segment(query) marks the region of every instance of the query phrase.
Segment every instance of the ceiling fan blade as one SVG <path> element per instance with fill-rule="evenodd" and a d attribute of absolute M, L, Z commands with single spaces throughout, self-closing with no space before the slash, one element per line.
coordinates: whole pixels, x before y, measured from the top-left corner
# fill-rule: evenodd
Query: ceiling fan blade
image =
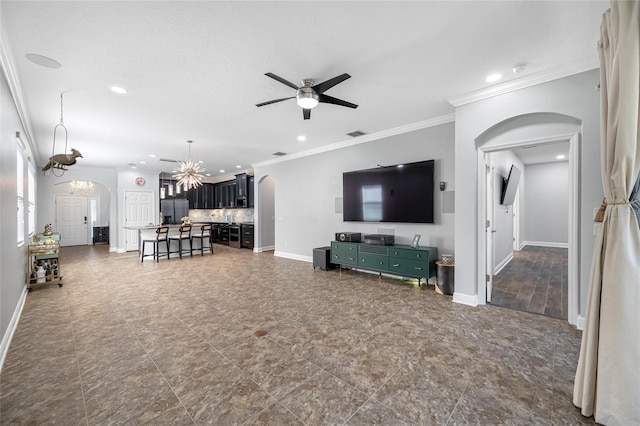
<path fill-rule="evenodd" d="M 311 109 L 303 109 L 303 114 L 304 120 L 306 120 L 310 119 Z"/>
<path fill-rule="evenodd" d="M 349 74 L 345 73 L 343 74 L 313 86 L 313 88 L 318 94 L 322 94 L 325 91 L 338 84 L 351 77 Z"/>
<path fill-rule="evenodd" d="M 300 87 L 272 73 L 268 72 L 264 74 L 265 75 L 274 79 L 296 90 Z"/>
<path fill-rule="evenodd" d="M 256 104 L 257 107 L 259 107 L 275 103 L 280 102 L 286 100 L 295 98 L 295 96 L 292 97 L 282 98 L 264 102 L 262 103 Z"/>
<path fill-rule="evenodd" d="M 322 103 L 326 103 L 333 104 L 346 107 L 354 108 L 354 109 L 358 107 L 358 105 L 339 99 L 327 95 L 321 94 L 319 96 L 319 102 Z"/>

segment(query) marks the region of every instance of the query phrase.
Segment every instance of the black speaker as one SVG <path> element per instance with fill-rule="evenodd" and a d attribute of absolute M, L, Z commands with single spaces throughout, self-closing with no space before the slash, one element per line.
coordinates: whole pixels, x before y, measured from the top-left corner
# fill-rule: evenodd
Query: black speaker
<path fill-rule="evenodd" d="M 361 233 L 347 232 L 339 232 L 335 234 L 335 239 L 336 241 L 347 242 L 359 242 L 361 239 Z"/>

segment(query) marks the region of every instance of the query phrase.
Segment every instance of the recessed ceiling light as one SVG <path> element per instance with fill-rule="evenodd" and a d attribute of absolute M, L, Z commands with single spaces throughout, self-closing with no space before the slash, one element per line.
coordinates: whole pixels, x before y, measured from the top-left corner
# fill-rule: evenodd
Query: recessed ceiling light
<path fill-rule="evenodd" d="M 218 171 L 221 173 L 225 173 L 225 171 L 226 170 L 222 169 Z"/>
<path fill-rule="evenodd" d="M 156 158 L 156 155 L 154 154 L 149 154 L 149 157 L 154 158 Z"/>
<path fill-rule="evenodd" d="M 111 89 L 114 92 L 120 94 L 126 94 L 127 92 L 127 90 L 121 87 L 116 86 L 112 86 Z"/>
<path fill-rule="evenodd" d="M 36 64 L 49 68 L 55 68 L 53 69 L 61 68 L 61 64 L 57 61 L 51 58 L 42 55 L 36 54 L 27 54 L 26 57 L 28 60 Z"/>
<path fill-rule="evenodd" d="M 306 136 L 302 135 L 301 135 L 297 137 L 297 140 L 302 142 L 306 140 Z"/>
<path fill-rule="evenodd" d="M 513 73 L 517 74 L 525 71 L 526 69 L 526 64 L 522 63 L 518 64 L 516 64 L 512 69 Z"/>
<path fill-rule="evenodd" d="M 140 164 L 146 164 L 146 161 L 140 160 L 142 161 L 139 161 Z"/>
<path fill-rule="evenodd" d="M 204 164 L 204 161 L 203 160 L 199 160 L 198 163 L 200 164 Z"/>
<path fill-rule="evenodd" d="M 498 81 L 499 80 L 503 77 L 502 74 L 498 73 L 493 73 L 495 74 L 491 74 L 485 78 L 486 82 L 490 82 L 489 83 Z"/>
<path fill-rule="evenodd" d="M 239 169 L 239 168 L 243 167 L 240 165 L 236 165 L 235 167 Z"/>
<path fill-rule="evenodd" d="M 561 154 L 559 155 L 558 156 L 557 154 L 556 159 L 564 159 L 565 157 L 565 155 Z"/>
<path fill-rule="evenodd" d="M 209 177 L 211 176 L 211 173 L 206 173 L 205 175 Z"/>

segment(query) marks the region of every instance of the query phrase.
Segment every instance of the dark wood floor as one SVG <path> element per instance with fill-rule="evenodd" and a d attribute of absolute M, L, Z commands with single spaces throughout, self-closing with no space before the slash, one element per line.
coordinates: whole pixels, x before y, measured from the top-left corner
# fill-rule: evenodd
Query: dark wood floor
<path fill-rule="evenodd" d="M 493 279 L 492 304 L 500 306 L 562 319 L 567 319 L 567 298 L 568 250 L 564 248 L 555 248 L 528 246 L 520 251 L 514 251 L 514 257 Z"/>

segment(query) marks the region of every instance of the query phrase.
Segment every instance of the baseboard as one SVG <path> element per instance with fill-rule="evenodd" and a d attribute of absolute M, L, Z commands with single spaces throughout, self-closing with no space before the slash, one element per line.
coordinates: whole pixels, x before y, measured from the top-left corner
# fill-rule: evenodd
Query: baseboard
<path fill-rule="evenodd" d="M 455 292 L 454 293 L 453 298 L 453 302 L 458 303 L 465 305 L 472 306 L 478 306 L 478 300 L 477 295 L 468 295 Z"/>
<path fill-rule="evenodd" d="M 501 261 L 494 269 L 494 275 L 497 275 L 513 258 L 513 254 L 509 254 L 506 258 Z"/>
<path fill-rule="evenodd" d="M 578 330 L 584 330 L 585 319 L 584 316 L 578 316 L 577 320 L 576 327 Z"/>
<path fill-rule="evenodd" d="M 28 290 L 26 286 L 24 286 L 23 291 L 19 299 L 6 331 L 4 335 L 0 344 L 0 373 L 3 367 L 8 350 L 14 333 L 16 329 L 25 303 Z"/>
<path fill-rule="evenodd" d="M 277 251 L 274 252 L 274 256 L 296 260 L 303 261 L 311 263 L 313 262 L 313 260 L 312 256 L 306 256 L 290 253 L 275 250 Z"/>
<path fill-rule="evenodd" d="M 118 248 L 114 250 L 117 252 L 115 253 L 122 254 L 127 252 L 126 249 L 121 248 Z"/>
<path fill-rule="evenodd" d="M 521 247 L 523 248 L 528 245 L 531 246 L 551 247 L 556 248 L 568 248 L 568 243 L 551 242 L 531 241 L 527 241 L 523 242 Z"/>
<path fill-rule="evenodd" d="M 275 246 L 271 245 L 271 246 L 258 247 L 254 247 L 254 252 L 258 252 L 258 253 L 266 251 L 273 251 L 275 250 Z"/>
<path fill-rule="evenodd" d="M 109 250 L 109 252 L 116 253 L 120 253 L 120 249 L 119 249 L 115 247 L 111 247 L 110 245 Z"/>

